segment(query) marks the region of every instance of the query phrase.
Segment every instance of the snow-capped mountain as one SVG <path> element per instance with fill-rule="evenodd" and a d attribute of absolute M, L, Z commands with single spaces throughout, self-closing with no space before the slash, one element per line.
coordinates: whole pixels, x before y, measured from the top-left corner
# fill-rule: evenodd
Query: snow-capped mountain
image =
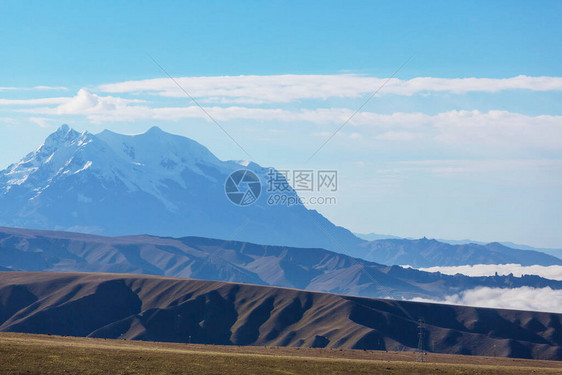
<path fill-rule="evenodd" d="M 362 241 L 345 229 L 334 225 L 318 213 L 303 206 L 269 206 L 263 197 L 251 206 L 237 206 L 231 203 L 225 194 L 225 181 L 232 172 L 247 168 L 258 175 L 264 183 L 268 169 L 252 163 L 219 160 L 208 149 L 191 139 L 167 133 L 154 126 L 144 134 L 131 136 L 113 133 L 107 130 L 95 135 L 87 132 L 80 133 L 64 125 L 46 139 L 40 147 L 17 163 L 0 172 L 0 225 L 42 229 L 65 230 L 111 235 L 120 235 L 144 233 L 168 236 L 180 236 L 195 235 L 216 238 L 250 241 L 259 243 L 311 247 L 321 247 L 343 252 L 347 246 L 354 246 Z"/>

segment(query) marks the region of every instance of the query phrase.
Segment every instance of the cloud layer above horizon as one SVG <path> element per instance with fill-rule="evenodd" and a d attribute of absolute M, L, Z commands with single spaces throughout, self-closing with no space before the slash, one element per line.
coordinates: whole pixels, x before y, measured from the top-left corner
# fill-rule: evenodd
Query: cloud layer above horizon
<path fill-rule="evenodd" d="M 539 265 L 525 266 L 518 264 L 478 264 L 474 265 L 454 266 L 440 266 L 425 268 L 420 268 L 421 271 L 434 272 L 440 272 L 449 275 L 462 274 L 468 276 L 493 276 L 497 273 L 499 275 L 507 275 L 512 274 L 517 277 L 520 277 L 524 275 L 535 275 L 549 279 L 562 281 L 562 266 L 558 265 L 544 266 Z"/>
<path fill-rule="evenodd" d="M 303 99 L 354 98 L 363 96 L 373 92 L 384 84 L 384 90 L 381 90 L 380 95 L 391 94 L 409 96 L 420 93 L 435 92 L 448 92 L 454 94 L 465 94 L 471 92 L 496 92 L 508 90 L 562 91 L 562 77 L 532 77 L 521 75 L 516 77 L 499 79 L 487 78 L 447 78 L 419 77 L 407 80 L 379 78 L 353 74 L 341 74 L 339 75 L 292 75 L 246 76 L 188 77 L 175 78 L 175 82 L 167 78 L 132 81 L 100 85 L 97 90 L 108 93 L 143 93 L 168 97 L 184 97 L 185 93 L 177 86 L 176 82 L 193 96 L 208 102 L 248 104 L 285 103 Z"/>
<path fill-rule="evenodd" d="M 260 122 L 268 131 L 272 126 L 282 132 L 284 124 L 310 124 L 314 126 L 312 134 L 320 139 L 331 135 L 333 125 L 343 124 L 353 116 L 349 124 L 341 133 L 341 137 L 359 143 L 377 142 L 427 145 L 427 149 L 454 147 L 458 145 L 483 145 L 491 149 L 497 148 L 514 149 L 529 148 L 542 155 L 545 151 L 562 157 L 562 115 L 552 114 L 533 115 L 506 110 L 452 109 L 434 113 L 396 111 L 388 114 L 366 110 L 357 111 L 357 103 L 361 103 L 376 89 L 387 83 L 377 96 L 418 97 L 435 93 L 444 93 L 455 96 L 474 92 L 483 93 L 495 93 L 507 91 L 528 92 L 562 92 L 562 77 L 530 77 L 522 75 L 510 78 L 446 78 L 420 77 L 407 80 L 379 78 L 353 74 L 334 75 L 282 75 L 260 76 L 179 77 L 174 80 L 204 107 L 204 111 L 192 102 L 173 80 L 164 78 L 120 82 L 79 89 L 75 96 L 55 97 L 0 99 L 0 106 L 17 114 L 28 114 L 46 124 L 49 118 L 84 118 L 95 124 L 110 122 L 203 120 L 208 121 L 208 114 L 218 122 L 241 121 Z M 46 86 L 38 86 L 36 91 L 43 91 Z M 353 99 L 353 105 L 345 101 Z"/>
<path fill-rule="evenodd" d="M 406 171 L 414 167 L 427 169 L 428 165 L 419 163 L 438 162 L 430 170 L 445 173 L 467 172 L 502 164 L 510 166 L 532 164 L 531 169 L 559 171 L 562 164 L 562 112 L 531 114 L 512 104 L 511 109 L 480 109 L 484 99 L 473 100 L 466 95 L 491 95 L 541 93 L 562 94 L 562 77 L 533 77 L 522 75 L 509 78 L 450 78 L 420 77 L 404 80 L 396 78 L 387 79 L 355 74 L 305 75 L 286 74 L 282 75 L 264 75 L 160 78 L 110 83 L 79 89 L 74 96 L 61 96 L 69 90 L 65 87 L 47 86 L 0 88 L 5 93 L 21 92 L 26 94 L 0 98 L 0 106 L 8 115 L 0 119 L 6 124 L 26 121 L 46 128 L 84 120 L 94 125 L 109 123 L 177 123 L 185 120 L 209 123 L 210 117 L 216 122 L 236 124 L 244 132 L 243 137 L 254 137 L 261 142 L 291 142 L 291 133 L 298 131 L 317 143 L 331 136 L 338 125 L 346 124 L 332 142 L 343 149 L 386 152 L 389 157 L 398 158 L 406 152 L 416 151 L 421 157 L 393 166 L 394 170 Z M 375 90 L 385 85 L 372 101 L 387 100 L 397 108 L 409 107 L 405 103 L 413 103 L 414 111 L 377 111 L 362 105 Z M 196 104 L 177 86 L 176 82 L 194 98 Z M 458 105 L 459 100 L 476 105 Z M 45 95 L 46 90 L 60 95 Z M 430 111 L 426 103 L 434 103 Z"/>
<path fill-rule="evenodd" d="M 457 294 L 447 296 L 442 299 L 433 299 L 415 298 L 411 301 L 422 302 L 441 303 L 457 305 L 497 308 L 545 312 L 562 313 L 562 290 L 554 290 L 549 287 L 541 288 L 524 287 L 516 288 L 494 288 L 484 287 L 463 291 Z"/>

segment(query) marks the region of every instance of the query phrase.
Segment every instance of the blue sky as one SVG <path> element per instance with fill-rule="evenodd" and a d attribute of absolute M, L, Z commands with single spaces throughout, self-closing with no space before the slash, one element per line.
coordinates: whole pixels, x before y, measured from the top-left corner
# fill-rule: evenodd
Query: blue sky
<path fill-rule="evenodd" d="M 336 223 L 359 232 L 373 232 L 416 237 L 512 241 L 547 247 L 562 247 L 562 34 L 560 2 L 372 2 L 368 1 L 310 2 L 97 2 L 47 2 L 5 1 L 0 4 L 0 167 L 4 167 L 38 146 L 47 135 L 63 123 L 96 133 L 106 128 L 123 133 L 141 133 L 153 125 L 198 140 L 223 159 L 247 159 L 243 152 L 207 119 L 146 55 L 151 55 L 194 96 L 260 164 L 282 168 L 331 168 L 340 172 L 338 205 L 315 207 Z M 413 59 L 308 164 L 307 158 L 411 55 Z"/>

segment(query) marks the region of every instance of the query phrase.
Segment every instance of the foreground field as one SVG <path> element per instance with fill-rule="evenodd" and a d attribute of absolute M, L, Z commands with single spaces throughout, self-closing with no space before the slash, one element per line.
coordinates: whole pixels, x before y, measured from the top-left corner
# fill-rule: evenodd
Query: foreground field
<path fill-rule="evenodd" d="M 416 353 L 371 351 L 261 347 L 215 346 L 97 339 L 11 333 L 0 333 L 0 373 L 7 374 L 198 374 L 407 374 L 562 374 L 562 362 L 485 357 L 427 354 L 424 363 L 416 362 Z"/>

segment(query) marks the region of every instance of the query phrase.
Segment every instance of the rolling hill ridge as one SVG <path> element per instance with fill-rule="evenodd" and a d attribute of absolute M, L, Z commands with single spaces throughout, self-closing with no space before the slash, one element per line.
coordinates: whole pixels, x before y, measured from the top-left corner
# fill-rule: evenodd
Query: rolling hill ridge
<path fill-rule="evenodd" d="M 479 308 L 353 297 L 288 289 L 220 282 L 167 278 L 154 276 L 29 272 L 0 272 L 0 331 L 159 341 L 236 345 L 262 345 L 389 350 L 414 350 L 418 343 L 418 318 L 424 318 L 424 346 L 428 351 L 457 354 L 488 355 L 557 360 L 562 360 L 562 335 L 561 314 Z"/>
<path fill-rule="evenodd" d="M 361 296 L 404 299 L 441 297 L 477 287 L 512 288 L 524 286 L 562 289 L 562 281 L 550 280 L 534 276 L 515 277 L 511 276 L 473 277 L 426 272 L 395 266 L 387 266 L 323 249 L 261 245 L 244 242 L 219 240 L 197 237 L 178 238 L 147 236 L 108 237 L 75 233 L 6 228 L 0 228 L 0 267 L 13 270 L 30 271 L 100 272 L 147 274 L 276 286 Z"/>

